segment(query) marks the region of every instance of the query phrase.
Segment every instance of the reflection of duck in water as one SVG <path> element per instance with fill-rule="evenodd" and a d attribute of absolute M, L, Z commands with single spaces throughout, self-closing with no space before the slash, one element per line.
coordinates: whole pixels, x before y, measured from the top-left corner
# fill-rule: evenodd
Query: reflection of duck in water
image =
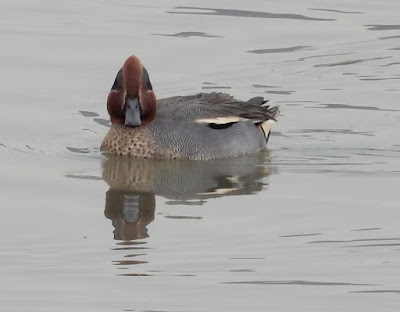
<path fill-rule="evenodd" d="M 106 158 L 103 164 L 103 178 L 110 188 L 106 194 L 105 216 L 111 219 L 115 228 L 114 235 L 115 239 L 131 240 L 148 236 L 146 226 L 153 221 L 155 213 L 155 194 L 170 199 L 169 204 L 196 204 L 200 205 L 208 199 L 226 196 L 250 194 L 258 193 L 266 185 L 265 177 L 272 173 L 269 165 L 269 155 L 265 152 L 230 159 L 201 162 L 186 160 L 165 161 L 130 158 L 111 156 Z"/>
<path fill-rule="evenodd" d="M 111 219 L 115 229 L 114 234 L 114 239 L 119 240 L 131 240 L 144 238 L 148 237 L 147 229 L 146 226 L 154 220 L 155 204 L 155 194 L 142 192 L 124 191 L 116 189 L 109 189 L 106 194 L 105 215 L 109 219 Z"/>
<path fill-rule="evenodd" d="M 111 120 L 112 126 L 102 142 L 101 150 L 112 154 L 127 155 L 143 158 L 173 158 L 200 159 L 204 160 L 233 157 L 256 152 L 265 149 L 271 128 L 280 110 L 276 107 L 269 107 L 262 97 L 253 98 L 246 102 L 240 101 L 227 94 L 219 93 L 199 94 L 191 96 L 177 96 L 157 101 L 147 71 L 136 56 L 131 56 L 126 61 L 117 75 L 107 100 L 107 107 Z"/>

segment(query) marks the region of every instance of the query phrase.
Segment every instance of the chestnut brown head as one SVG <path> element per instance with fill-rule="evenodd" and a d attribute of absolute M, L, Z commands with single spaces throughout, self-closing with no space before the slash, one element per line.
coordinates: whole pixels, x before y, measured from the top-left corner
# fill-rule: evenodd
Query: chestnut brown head
<path fill-rule="evenodd" d="M 134 127 L 145 126 L 151 123 L 155 118 L 157 102 L 152 87 L 147 70 L 143 66 L 139 59 L 132 54 L 125 62 L 123 66 L 118 73 L 107 99 L 107 108 L 112 124 L 123 124 L 129 127 Z"/>

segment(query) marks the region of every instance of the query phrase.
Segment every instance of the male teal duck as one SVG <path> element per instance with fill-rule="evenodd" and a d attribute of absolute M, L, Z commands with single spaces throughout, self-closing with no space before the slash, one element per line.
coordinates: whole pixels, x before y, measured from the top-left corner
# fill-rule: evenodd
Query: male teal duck
<path fill-rule="evenodd" d="M 190 96 L 178 96 L 157 100 L 152 87 L 148 72 L 136 56 L 130 56 L 118 73 L 107 99 L 107 108 L 112 124 L 101 145 L 101 150 L 108 153 L 143 158 L 157 158 L 168 159 L 179 158 L 199 160 L 205 160 L 234 157 L 259 151 L 265 149 L 267 144 L 272 125 L 276 120 L 279 110 L 277 106 L 273 107 L 268 106 L 262 97 L 255 97 L 246 102 L 238 100 L 225 93 L 201 93 Z"/>

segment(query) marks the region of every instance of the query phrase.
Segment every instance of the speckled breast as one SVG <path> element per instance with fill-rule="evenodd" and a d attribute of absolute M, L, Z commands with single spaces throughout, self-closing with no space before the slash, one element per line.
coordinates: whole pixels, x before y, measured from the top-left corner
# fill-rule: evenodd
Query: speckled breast
<path fill-rule="evenodd" d="M 156 158 L 169 159 L 177 157 L 172 151 L 169 151 L 156 145 L 150 133 L 146 127 L 133 128 L 113 125 L 104 138 L 100 148 L 101 151 L 124 156 L 129 156 L 141 158 Z"/>

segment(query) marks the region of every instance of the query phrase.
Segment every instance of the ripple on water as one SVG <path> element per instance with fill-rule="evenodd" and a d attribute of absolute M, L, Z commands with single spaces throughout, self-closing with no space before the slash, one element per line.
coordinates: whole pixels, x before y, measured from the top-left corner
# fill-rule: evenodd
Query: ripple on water
<path fill-rule="evenodd" d="M 365 12 L 357 11 L 348 11 L 333 9 L 327 9 L 315 8 L 311 8 L 308 10 L 318 11 L 322 11 L 335 13 L 348 14 L 365 14 Z"/>
<path fill-rule="evenodd" d="M 366 26 L 368 30 L 380 31 L 391 30 L 396 30 L 400 29 L 400 25 L 393 25 L 375 24 L 370 24 L 368 25 L 364 25 Z"/>
<path fill-rule="evenodd" d="M 303 234 L 291 234 L 278 236 L 282 238 L 301 237 L 305 237 L 321 235 L 324 233 L 305 233 Z"/>
<path fill-rule="evenodd" d="M 255 18 L 282 19 L 304 20 L 311 21 L 334 21 L 334 19 L 330 19 L 310 17 L 303 15 L 298 14 L 282 13 L 274 13 L 254 11 L 227 9 L 208 8 L 200 7 L 180 6 L 176 6 L 174 11 L 167 11 L 167 13 L 174 14 L 191 14 L 204 15 L 227 16 L 232 17 Z M 180 11 L 185 10 L 187 11 Z"/>
<path fill-rule="evenodd" d="M 263 281 L 256 280 L 252 281 L 242 281 L 224 282 L 220 284 L 234 284 L 241 285 L 239 284 L 262 285 L 289 285 L 310 286 L 377 286 L 377 284 L 356 283 L 346 282 L 326 282 L 318 281 L 296 280 L 283 280 Z"/>
<path fill-rule="evenodd" d="M 221 38 L 222 36 L 215 35 L 211 35 L 207 33 L 203 32 L 178 32 L 180 33 L 171 34 L 167 34 L 155 33 L 151 35 L 162 36 L 170 37 L 185 38 L 195 37 L 214 38 Z"/>
<path fill-rule="evenodd" d="M 99 114 L 95 112 L 87 111 L 79 110 L 79 114 L 80 113 L 83 115 L 81 116 L 88 117 L 98 117 L 99 115 Z"/>
<path fill-rule="evenodd" d="M 229 86 L 223 86 L 216 84 L 218 83 L 208 82 L 203 82 L 201 88 L 202 89 L 231 89 L 231 87 Z"/>
<path fill-rule="evenodd" d="M 360 248 L 383 247 L 395 247 L 400 246 L 400 238 L 394 237 L 396 238 L 364 238 L 360 239 L 338 240 L 327 240 L 311 241 L 307 243 L 312 244 L 339 244 L 342 246 L 340 247 L 349 248 Z M 360 244 L 353 244 L 355 243 L 362 243 Z M 367 242 L 371 242 L 372 243 L 367 243 Z M 375 242 L 380 242 L 378 243 Z"/>
<path fill-rule="evenodd" d="M 266 49 L 262 49 L 250 50 L 246 52 L 257 54 L 279 53 L 286 53 L 295 52 L 301 50 L 311 49 L 311 47 L 309 46 L 295 46 L 291 47 L 278 48 Z"/>
<path fill-rule="evenodd" d="M 349 291 L 349 293 L 362 294 L 400 294 L 400 290 L 394 289 L 384 289 L 382 290 L 373 290 L 355 291 Z"/>
<path fill-rule="evenodd" d="M 392 111 L 396 112 L 400 110 L 380 108 L 375 106 L 368 106 L 362 105 L 358 106 L 346 104 L 332 103 L 322 103 L 318 106 L 313 106 L 307 107 L 305 108 L 310 108 L 315 109 L 315 108 L 319 109 L 323 108 L 324 109 L 351 109 L 355 110 L 384 111 L 388 112 Z"/>
<path fill-rule="evenodd" d="M 313 66 L 315 67 L 333 67 L 338 66 L 353 65 L 355 64 L 367 62 L 379 60 L 391 58 L 393 56 L 390 56 L 386 57 L 376 57 L 372 58 L 358 59 L 348 60 L 337 62 L 331 63 L 317 64 Z"/>

